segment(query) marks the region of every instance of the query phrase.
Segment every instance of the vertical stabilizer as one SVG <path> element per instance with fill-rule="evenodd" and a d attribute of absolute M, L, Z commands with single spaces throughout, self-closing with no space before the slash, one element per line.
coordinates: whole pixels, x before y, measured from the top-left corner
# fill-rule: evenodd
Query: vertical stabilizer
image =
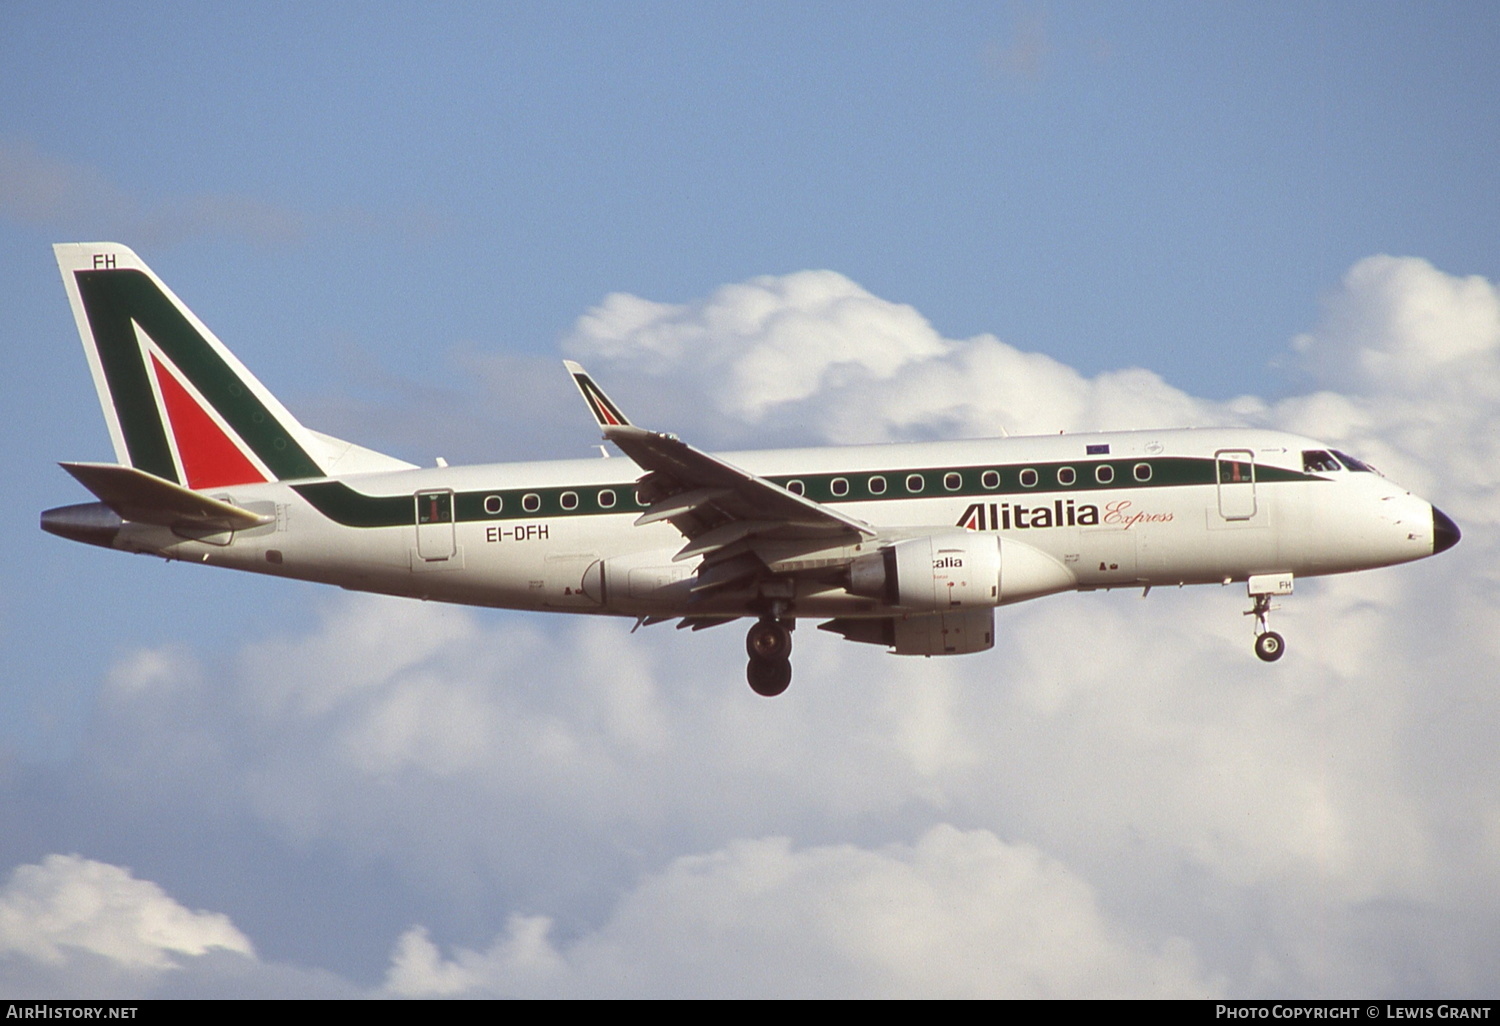
<path fill-rule="evenodd" d="M 115 243 L 58 244 L 53 246 L 119 463 L 193 490 L 275 480 L 314 478 L 331 474 L 341 455 L 357 449 L 362 466 L 339 469 L 394 469 L 411 465 L 308 431 L 129 248 Z"/>

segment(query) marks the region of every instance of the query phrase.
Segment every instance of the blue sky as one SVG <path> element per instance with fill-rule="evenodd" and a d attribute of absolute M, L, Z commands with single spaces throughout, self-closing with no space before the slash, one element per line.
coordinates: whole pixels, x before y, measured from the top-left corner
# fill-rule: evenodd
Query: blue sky
<path fill-rule="evenodd" d="M 998 652 L 959 661 L 957 669 L 820 648 L 805 658 L 840 674 L 899 682 L 871 701 L 857 687 L 770 712 L 741 702 L 736 637 L 657 638 L 504 613 L 413 612 L 301 585 L 197 571 L 70 545 L 36 531 L 36 513 L 82 499 L 56 461 L 111 456 L 49 246 L 56 241 L 112 239 L 132 246 L 308 425 L 423 463 L 581 455 L 596 439 L 556 360 L 583 355 L 636 418 L 710 444 L 847 441 L 862 411 L 872 439 L 1222 418 L 1314 430 L 1371 449 L 1466 526 L 1465 550 L 1486 553 L 1491 482 L 1488 364 L 1428 377 L 1402 360 L 1430 343 L 1413 323 L 1472 325 L 1489 353 L 1487 299 L 1500 279 L 1500 7 L 1454 4 L 8 4 L 0 34 L 0 300 L 15 364 L 0 389 L 7 466 L 0 641 L 0 874 L 76 853 L 47 872 L 93 874 L 135 902 L 169 901 L 229 918 L 266 990 L 425 991 L 444 962 L 423 963 L 429 936 L 443 957 L 469 959 L 479 991 L 525 992 L 527 978 L 502 939 L 544 915 L 566 972 L 547 978 L 558 993 L 609 993 L 604 952 L 668 935 L 659 911 L 692 906 L 701 879 L 684 868 L 694 857 L 729 871 L 770 859 L 815 878 L 832 863 L 919 883 L 931 865 L 964 862 L 1065 880 L 1057 905 L 1097 919 L 1104 979 L 1154 965 L 1180 994 L 1373 987 L 1360 958 L 1415 990 L 1494 986 L 1500 910 L 1424 905 L 1398 857 L 1331 913 L 1342 929 L 1323 968 L 1297 961 L 1285 939 L 1304 880 L 1298 848 L 1203 856 L 1201 836 L 1220 836 L 1192 794 L 1170 828 L 1123 824 L 1204 899 L 1288 910 L 1267 935 L 1248 916 L 1211 926 L 1187 898 L 1164 912 L 1142 896 L 1171 875 L 1105 851 L 1113 819 L 1099 781 L 1075 781 L 1085 824 L 1098 816 L 1097 848 L 1031 811 L 1051 776 L 994 808 L 975 798 L 973 774 L 1018 770 L 976 741 L 968 770 L 913 770 L 911 724 L 944 722 L 923 679 L 949 689 L 947 716 L 993 716 L 998 739 L 1038 714 Z M 614 751 L 621 737 L 657 737 L 614 768 L 665 772 L 720 762 L 711 773 L 737 814 L 721 814 L 666 786 L 629 824 L 548 783 L 385 788 L 392 776 L 338 778 L 370 813 L 339 815 L 273 758 L 268 730 L 286 731 L 290 767 L 326 773 L 332 757 L 305 721 L 256 720 L 263 652 L 280 648 L 352 661 L 346 626 L 362 619 L 443 638 L 494 672 L 466 675 L 450 653 L 420 647 L 390 665 L 417 667 L 509 723 L 555 722 Z M 671 306 L 682 325 L 735 302 L 721 289 L 768 275 L 778 303 L 807 270 L 820 288 L 856 289 L 874 323 L 909 304 L 958 360 L 990 337 L 1056 363 L 1018 361 L 1014 381 L 969 380 L 982 411 L 920 396 L 921 416 L 901 421 L 902 396 L 822 388 L 752 416 L 713 391 L 738 357 L 726 344 L 669 361 L 630 355 L 634 336 L 579 320 L 620 293 Z M 1487 578 L 1416 567 L 1372 599 L 1352 579 L 1296 602 L 1308 626 L 1377 607 L 1392 623 L 1388 665 L 1425 667 L 1426 641 L 1398 645 L 1444 594 L 1472 638 L 1494 630 Z M 870 806 L 824 802 L 805 783 L 775 812 L 750 784 L 771 770 L 743 752 L 701 752 L 709 701 L 745 719 L 745 736 L 805 755 L 831 786 L 872 758 L 871 779 L 891 790 Z M 233 990 L 188 944 L 178 974 L 85 959 L 52 981 L 0 936 L 0 989 Z M 1166 597 L 1153 613 L 1099 597 L 1001 616 L 1032 639 L 1152 616 L 1241 627 L 1236 598 Z M 1490 823 L 1468 849 L 1437 826 L 1423 852 L 1465 850 L 1427 866 L 1444 881 L 1496 856 L 1495 777 L 1447 766 L 1414 774 L 1433 788 L 1471 797 L 1421 821 Z M 1415 917 L 1460 938 L 1451 973 L 1409 954 L 1397 929 L 1359 947 L 1363 901 L 1413 902 Z M 1160 679 L 1245 697 L 1252 714 L 1279 707 L 1253 667 L 1226 668 L 1195 647 Z M 1495 716 L 1481 649 L 1458 642 L 1435 671 L 1450 703 L 1479 703 L 1460 733 Z M 619 696 L 585 683 L 590 651 L 625 662 L 662 735 L 612 719 L 593 729 Z M 1367 773 L 1425 810 L 1421 795 L 1371 767 L 1373 727 L 1331 750 L 1338 779 Z M 842 766 L 796 740 L 856 723 L 891 761 L 846 751 Z M 1332 661 L 1302 666 L 1298 694 L 1341 694 L 1364 671 Z M 122 682 L 165 681 L 194 700 L 125 708 Z M 504 664 L 503 649 L 561 653 L 540 701 L 539 672 Z M 1172 770 L 1171 753 L 1100 742 L 1124 766 Z M 186 770 L 149 769 L 140 749 L 176 758 L 174 743 L 213 753 Z M 693 992 L 692 979 L 664 954 L 647 993 Z M 462 887 L 448 859 L 423 850 L 421 830 L 470 854 Z M 1429 740 L 1395 680 L 1388 697 L 1413 743 Z M 1247 709 L 1210 703 L 1192 723 L 1207 736 Z M 1062 739 L 1088 740 L 1097 720 L 1032 723 Z M 896 974 L 910 993 L 950 993 L 948 981 Z M 1409 368 L 1399 381 L 1364 360 L 1371 351 Z M 404 809 L 461 799 L 451 818 Z M 521 768 L 459 759 L 447 773 Z M 1245 759 L 1273 765 L 1284 753 L 1251 745 Z M 1059 970 L 1051 993 L 1087 992 Z M 765 910 L 719 898 L 743 912 L 746 931 Z"/>

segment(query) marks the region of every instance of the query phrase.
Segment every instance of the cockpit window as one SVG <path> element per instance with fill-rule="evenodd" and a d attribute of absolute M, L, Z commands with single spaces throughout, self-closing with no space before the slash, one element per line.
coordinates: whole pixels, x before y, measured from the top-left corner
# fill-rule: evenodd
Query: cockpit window
<path fill-rule="evenodd" d="M 1374 468 L 1366 463 L 1342 452 L 1335 450 L 1334 454 L 1350 471 L 1365 472 L 1376 472 Z"/>
<path fill-rule="evenodd" d="M 1329 452 L 1320 450 L 1305 450 L 1302 454 L 1304 471 L 1310 473 L 1320 473 L 1335 472 L 1343 469 L 1338 461 Z"/>

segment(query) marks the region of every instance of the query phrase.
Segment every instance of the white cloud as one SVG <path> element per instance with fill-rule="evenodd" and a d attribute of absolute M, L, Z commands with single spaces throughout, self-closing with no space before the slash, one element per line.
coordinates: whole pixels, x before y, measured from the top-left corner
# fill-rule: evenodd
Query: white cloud
<path fill-rule="evenodd" d="M 1426 393 L 1434 382 L 1443 381 L 1469 395 L 1500 396 L 1500 294 L 1490 282 L 1478 275 L 1461 278 L 1448 275 L 1421 259 L 1374 256 L 1357 262 L 1325 304 L 1324 322 L 1315 333 L 1299 335 L 1292 344 L 1327 386 L 1373 393 Z"/>
<path fill-rule="evenodd" d="M 144 995 L 157 989 L 166 975 L 180 973 L 218 951 L 254 961 L 252 943 L 223 915 L 184 908 L 154 883 L 136 878 L 127 869 L 71 855 L 53 854 L 38 863 L 16 867 L 0 895 L 0 992 L 23 997 Z"/>
<path fill-rule="evenodd" d="M 1022 352 L 987 334 L 961 341 L 943 339 L 913 307 L 878 298 L 835 271 L 810 271 L 723 287 L 701 302 L 670 306 L 616 293 L 581 318 L 564 344 L 565 351 L 595 367 L 611 389 L 653 396 L 652 417 L 726 441 L 762 436 L 815 438 L 840 443 L 1117 427 L 1176 426 L 1223 421 L 1218 408 L 1172 388 L 1150 371 L 1133 369 L 1105 374 L 1091 380 L 1045 355 Z M 655 399 L 665 396 L 668 409 L 657 408 Z"/>
<path fill-rule="evenodd" d="M 1358 447 L 1387 472 L 1438 503 L 1464 526 L 1500 524 L 1500 300 L 1500 289 L 1480 276 L 1451 277 L 1421 259 L 1378 256 L 1359 261 L 1327 298 L 1321 324 L 1294 340 L 1300 359 L 1327 391 L 1280 402 L 1268 415 L 1295 430 L 1304 430 Z"/>
<path fill-rule="evenodd" d="M 73 855 L 51 854 L 36 863 L 17 867 L 0 893 L 0 996 L 25 999 L 100 998 L 355 997 L 360 989 L 328 972 L 260 961 L 249 939 L 224 914 L 185 908 L 155 883 L 136 877 L 129 869 Z"/>
<path fill-rule="evenodd" d="M 713 410 L 746 424 L 761 424 L 773 408 L 801 402 L 851 381 L 885 381 L 915 363 L 941 356 L 948 347 L 914 308 L 877 298 L 843 276 L 831 271 L 805 271 L 779 277 L 767 276 L 723 287 L 705 300 L 677 307 L 616 293 L 579 319 L 564 349 L 580 357 L 654 377 L 670 376 L 696 400 L 709 398 Z"/>
<path fill-rule="evenodd" d="M 128 870 L 73 855 L 50 855 L 39 864 L 17 867 L 0 896 L 0 954 L 15 955 L 53 964 L 63 961 L 70 950 L 94 953 L 126 968 L 161 969 L 176 967 L 180 956 L 200 956 L 213 947 L 253 956 L 252 944 L 223 916 L 181 907 L 152 882 L 135 879 Z"/>
<path fill-rule="evenodd" d="M 679 858 L 624 897 L 604 926 L 560 950 L 547 939 L 548 920 L 516 917 L 487 951 L 459 950 L 446 960 L 420 929 L 404 934 L 394 956 L 387 987 L 407 996 L 487 993 L 524 996 L 648 996 L 744 997 L 771 993 L 802 997 L 1202 997 L 1212 992 L 1181 939 L 1145 944 L 1102 914 L 1088 885 L 1032 847 L 1008 845 L 986 831 L 964 832 L 939 824 L 913 845 L 892 844 L 873 851 L 847 844 L 797 850 L 784 838 L 737 841 L 712 854 Z"/>
<path fill-rule="evenodd" d="M 742 684 L 739 633 L 689 637 L 663 628 L 630 636 L 622 625 L 590 620 L 541 625 L 383 599 L 342 598 L 301 642 L 258 647 L 237 678 L 198 685 L 240 693 L 246 703 L 173 727 L 173 745 L 230 752 L 203 803 L 250 814 L 300 847 L 312 844 L 396 864 L 415 887 L 464 902 L 476 885 L 514 896 L 497 914 L 576 918 L 575 903 L 639 889 L 688 850 L 731 850 L 738 841 L 780 831 L 799 837 L 868 838 L 859 851 L 933 822 L 981 823 L 1061 861 L 1107 893 L 1120 931 L 1196 939 L 1272 927 L 1283 935 L 1275 986 L 1294 989 L 1312 970 L 1296 961 L 1298 929 L 1381 902 L 1402 902 L 1430 920 L 1494 921 L 1498 909 L 1476 895 L 1500 893 L 1489 834 L 1452 824 L 1500 822 L 1495 770 L 1483 758 L 1496 719 L 1482 652 L 1390 625 L 1433 596 L 1395 573 L 1339 581 L 1298 599 L 1284 615 L 1297 659 L 1269 671 L 1250 656 L 1238 596 L 1211 591 L 1061 598 L 1006 613 L 998 652 L 965 660 L 900 660 L 826 636 L 799 637 L 795 689 L 773 704 L 754 698 Z M 391 986 L 468 989 L 467 963 L 499 956 L 456 953 L 421 976 L 423 946 L 414 941 Z M 1254 912 L 1204 922 L 1188 897 L 1162 902 L 1184 872 L 1202 880 L 1218 901 L 1261 895 Z M 117 710 L 124 739 L 139 746 L 155 719 L 148 693 L 194 708 L 178 688 L 136 693 L 144 708 Z M 354 674 L 337 664 L 354 623 L 368 637 L 397 638 Z M 615 977 L 576 962 L 590 949 L 557 941 L 555 955 L 574 967 L 556 987 Z M 1343 980 L 1361 964 L 1350 949 L 1323 973 Z M 684 978 L 642 971 L 663 994 Z M 1234 980 L 1235 966 L 1211 963 L 1212 974 Z M 608 933 L 622 906 L 589 931 Z"/>

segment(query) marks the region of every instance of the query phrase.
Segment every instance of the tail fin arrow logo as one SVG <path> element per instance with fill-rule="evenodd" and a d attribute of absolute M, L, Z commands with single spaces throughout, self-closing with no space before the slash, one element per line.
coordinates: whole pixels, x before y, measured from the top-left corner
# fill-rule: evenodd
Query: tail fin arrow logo
<path fill-rule="evenodd" d="M 127 247 L 105 243 L 58 245 L 55 250 L 120 463 L 192 489 L 209 488 L 274 479 L 319 478 L 325 471 L 308 451 L 317 446 L 310 434 Z"/>

